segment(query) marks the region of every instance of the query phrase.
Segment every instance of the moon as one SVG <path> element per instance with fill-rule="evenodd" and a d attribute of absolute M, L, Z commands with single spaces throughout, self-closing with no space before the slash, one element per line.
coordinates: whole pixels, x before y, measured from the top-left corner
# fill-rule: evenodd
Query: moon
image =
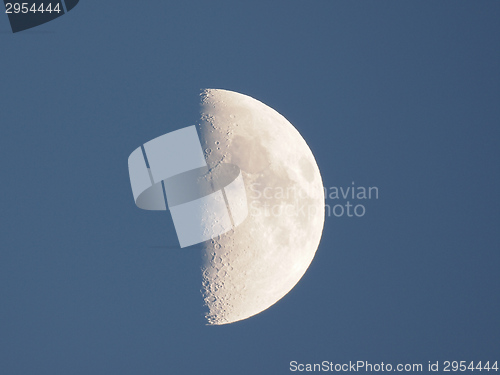
<path fill-rule="evenodd" d="M 279 113 L 257 100 L 245 95 L 230 91 L 217 89 L 207 89 L 201 93 L 201 117 L 198 128 L 201 143 L 209 167 L 214 168 L 223 163 L 234 164 L 240 168 L 245 187 L 248 210 L 248 215 L 244 222 L 230 231 L 204 243 L 202 270 L 203 278 L 202 291 L 206 308 L 206 319 L 208 325 L 221 325 L 243 320 L 264 311 L 285 296 L 300 280 L 313 260 L 321 238 L 324 222 L 324 192 L 320 172 L 312 152 L 298 131 Z"/>

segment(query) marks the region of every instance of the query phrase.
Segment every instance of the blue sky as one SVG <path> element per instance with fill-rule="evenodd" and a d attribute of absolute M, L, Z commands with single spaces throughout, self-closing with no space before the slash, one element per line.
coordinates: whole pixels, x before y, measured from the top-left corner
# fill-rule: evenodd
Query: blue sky
<path fill-rule="evenodd" d="M 290 360 L 302 363 L 364 361 L 392 363 L 424 363 L 437 360 L 500 361 L 499 289 L 500 243 L 499 157 L 500 83 L 500 4 L 495 1 L 379 1 L 278 1 L 105 2 L 83 0 L 71 13 L 38 28 L 12 35 L 6 14 L 0 18 L 0 84 L 2 199 L 0 249 L 0 372 L 7 374 L 288 374 Z M 152 138 L 196 122 L 199 89 L 222 88 L 248 94 L 279 111 L 299 130 L 314 153 L 326 186 L 377 186 L 380 198 L 365 201 L 366 213 L 362 218 L 327 217 L 322 241 L 310 268 L 298 285 L 276 305 L 251 319 L 225 326 L 205 327 L 202 313 L 200 253 L 179 249 L 169 214 L 136 209 L 128 181 L 127 158 L 131 151 Z"/>

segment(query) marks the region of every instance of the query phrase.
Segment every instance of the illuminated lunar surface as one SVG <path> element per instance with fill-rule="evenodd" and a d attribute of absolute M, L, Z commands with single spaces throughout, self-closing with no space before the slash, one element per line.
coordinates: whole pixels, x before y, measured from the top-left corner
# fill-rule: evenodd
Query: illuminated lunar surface
<path fill-rule="evenodd" d="M 298 131 L 278 112 L 251 97 L 230 91 L 210 89 L 203 91 L 201 101 L 201 119 L 198 129 L 208 165 L 213 168 L 222 163 L 233 163 L 241 169 L 245 185 L 246 195 L 249 213 L 245 221 L 234 229 L 204 244 L 203 275 L 203 290 L 208 324 L 218 325 L 230 323 L 245 319 L 261 312 L 276 303 L 294 287 L 304 274 L 312 261 L 319 244 L 324 224 L 324 194 L 320 173 L 312 152 Z"/>

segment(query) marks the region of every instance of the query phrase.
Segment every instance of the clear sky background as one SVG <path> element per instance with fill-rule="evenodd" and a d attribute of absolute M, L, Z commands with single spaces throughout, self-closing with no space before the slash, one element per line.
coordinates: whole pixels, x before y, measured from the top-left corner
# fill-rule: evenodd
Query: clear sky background
<path fill-rule="evenodd" d="M 288 374 L 290 361 L 308 363 L 326 360 L 339 363 L 360 360 L 390 363 L 425 363 L 439 360 L 500 361 L 500 200 L 499 196 L 500 170 L 500 2 L 496 1 L 176 1 L 110 1 L 82 0 L 72 12 L 48 24 L 13 35 L 6 15 L 0 15 L 0 199 L 0 374 Z M 152 138 L 197 122 L 199 89 L 222 88 L 248 94 L 279 111 L 298 129 L 314 152 L 325 186 L 378 186 L 380 199 L 362 202 L 367 210 L 364 218 L 327 217 L 321 243 L 312 264 L 298 285 L 278 303 L 255 317 L 227 326 L 206 326 L 203 318 L 199 248 L 180 250 L 169 213 L 143 211 L 135 207 L 128 179 L 127 158 L 136 147 Z"/>

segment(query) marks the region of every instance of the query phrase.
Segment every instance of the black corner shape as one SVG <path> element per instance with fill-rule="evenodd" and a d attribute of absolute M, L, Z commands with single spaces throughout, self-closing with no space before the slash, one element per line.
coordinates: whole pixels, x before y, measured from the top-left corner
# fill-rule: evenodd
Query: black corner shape
<path fill-rule="evenodd" d="M 79 0 L 38 0 L 34 1 L 14 0 L 4 0 L 5 10 L 8 16 L 13 33 L 19 32 L 28 29 L 32 28 L 51 21 L 65 14 L 65 10 L 70 11 L 78 4 Z"/>

